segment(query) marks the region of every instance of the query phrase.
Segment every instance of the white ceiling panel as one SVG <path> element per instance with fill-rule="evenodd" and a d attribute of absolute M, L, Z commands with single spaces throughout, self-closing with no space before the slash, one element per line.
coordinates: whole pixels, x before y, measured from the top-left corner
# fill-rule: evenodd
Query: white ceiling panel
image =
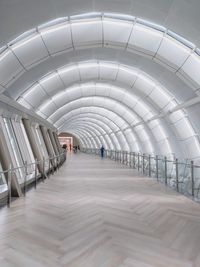
<path fill-rule="evenodd" d="M 57 110 L 58 108 L 51 100 L 51 103 L 47 105 L 45 105 L 39 110 L 42 112 L 48 116 L 49 116 Z"/>
<path fill-rule="evenodd" d="M 182 67 L 179 71 L 182 74 L 186 76 L 186 78 L 190 79 L 191 81 L 195 83 L 197 88 L 199 88 L 200 84 L 200 76 L 199 72 L 200 68 L 200 57 L 194 53 L 188 58 Z"/>
<path fill-rule="evenodd" d="M 101 107 L 104 106 L 105 102 L 105 99 L 102 97 L 93 97 L 92 100 L 92 102 L 90 97 L 90 100 L 91 102 L 89 102 L 95 106 Z"/>
<path fill-rule="evenodd" d="M 101 20 L 97 21 L 98 20 L 88 20 L 90 21 L 73 22 L 71 25 L 72 33 L 73 43 L 75 47 L 84 46 L 94 46 L 98 45 L 102 43 L 102 24 Z"/>
<path fill-rule="evenodd" d="M 131 107 L 131 109 L 132 107 L 133 109 L 136 104 L 138 100 L 137 98 L 133 98 L 132 96 L 131 99 L 129 94 L 126 94 L 123 99 L 123 102 L 127 104 L 127 106 Z"/>
<path fill-rule="evenodd" d="M 82 93 L 82 95 L 83 97 L 88 96 L 93 96 L 95 95 L 96 87 L 95 89 L 95 84 L 91 83 L 93 84 L 88 85 L 90 84 L 84 85 L 86 86 L 82 85 L 81 85 L 80 89 Z"/>
<path fill-rule="evenodd" d="M 136 131 L 139 138 L 139 139 L 143 141 L 143 142 L 148 140 L 148 136 L 146 132 L 147 131 L 145 131 L 143 126 L 139 125 L 140 126 L 137 126 L 133 129 Z"/>
<path fill-rule="evenodd" d="M 42 87 L 46 92 L 49 96 L 52 96 L 60 91 L 64 90 L 64 86 L 61 80 L 57 74 L 58 73 L 54 73 L 54 74 L 48 76 L 48 77 L 41 80 L 40 79 L 40 83 Z"/>
<path fill-rule="evenodd" d="M 145 26 L 138 24 L 137 23 L 134 27 L 129 40 L 128 47 L 129 49 L 133 49 L 153 56 L 156 52 L 158 49 L 162 39 L 163 35 L 163 33 Z"/>
<path fill-rule="evenodd" d="M 96 86 L 96 88 L 95 95 L 104 96 L 109 96 L 110 94 L 110 86 L 106 85 L 108 84 L 102 84 L 104 83 L 100 84 L 98 83 Z"/>
<path fill-rule="evenodd" d="M 154 136 L 155 137 L 157 141 L 162 141 L 160 140 L 166 139 L 166 135 L 165 134 L 159 124 L 158 126 L 154 127 L 152 131 Z"/>
<path fill-rule="evenodd" d="M 75 86 L 66 89 L 67 95 L 68 96 L 67 99 L 69 101 L 80 98 L 81 96 L 82 98 L 82 90 L 81 92 L 80 87 L 79 85 L 75 85 Z"/>
<path fill-rule="evenodd" d="M 153 128 L 158 126 L 159 125 L 159 121 L 157 120 L 153 120 L 149 122 L 148 121 L 148 125 L 150 129 L 154 129 Z"/>
<path fill-rule="evenodd" d="M 138 75 L 138 73 L 127 69 L 128 68 L 124 68 L 121 66 L 119 66 L 119 68 L 117 76 L 117 80 L 121 82 L 126 84 L 131 87 L 134 83 Z"/>
<path fill-rule="evenodd" d="M 12 45 L 11 47 L 13 51 L 19 59 L 22 64 L 26 67 L 28 68 L 31 65 L 37 62 L 42 60 L 46 57 L 48 57 L 48 54 L 47 49 L 46 49 L 41 37 L 39 34 L 36 34 L 34 35 L 17 43 Z"/>
<path fill-rule="evenodd" d="M 134 110 L 138 115 L 139 116 L 142 118 L 150 111 L 148 110 L 144 107 L 144 106 L 139 103 L 141 102 L 139 102 L 134 106 Z"/>
<path fill-rule="evenodd" d="M 54 101 L 58 107 L 61 107 L 66 104 L 69 100 L 69 94 L 66 90 L 64 93 L 64 91 L 58 94 L 54 97 L 51 99 Z"/>
<path fill-rule="evenodd" d="M 77 67 L 78 66 L 72 66 L 70 69 L 70 67 L 66 69 L 64 68 L 58 70 L 58 72 L 63 81 L 66 86 L 66 87 L 75 82 L 80 81 L 80 77 L 79 70 Z"/>
<path fill-rule="evenodd" d="M 81 98 L 75 101 L 74 101 L 73 105 L 77 103 L 79 104 L 74 107 L 78 107 L 85 106 L 90 106 L 94 105 L 94 98 L 92 97 L 84 97 L 86 98 Z"/>
<path fill-rule="evenodd" d="M 35 85 L 31 88 L 32 89 L 26 92 L 24 97 L 32 106 L 37 107 L 47 98 L 47 96 L 43 89 L 42 88 L 39 84 Z"/>
<path fill-rule="evenodd" d="M 104 46 L 111 46 L 115 45 L 120 46 L 125 48 L 126 46 L 133 27 L 133 23 L 124 21 L 108 19 L 109 18 L 104 18 L 103 22 L 104 42 Z"/>
<path fill-rule="evenodd" d="M 143 120 L 145 121 L 149 121 L 147 120 L 153 119 L 151 118 L 155 115 L 149 108 L 149 111 L 144 115 Z"/>
<path fill-rule="evenodd" d="M 155 57 L 165 62 L 170 66 L 176 69 L 180 68 L 190 54 L 191 53 L 191 49 L 185 46 L 180 43 L 169 37 L 164 37 L 158 51 Z"/>
<path fill-rule="evenodd" d="M 141 92 L 141 93 L 145 95 L 149 95 L 152 91 L 155 86 L 155 83 L 149 79 L 148 79 L 143 76 L 138 76 L 138 77 L 135 83 L 134 82 L 134 87 L 132 88 L 135 88 Z"/>
<path fill-rule="evenodd" d="M 125 122 L 125 120 L 118 116 L 117 118 L 116 116 L 115 122 L 121 130 L 122 129 L 129 127 L 127 126 L 129 126 L 127 122 Z"/>
<path fill-rule="evenodd" d="M 33 108 L 25 99 L 21 98 L 18 100 L 18 103 L 22 105 L 23 106 L 28 109 L 32 109 Z"/>
<path fill-rule="evenodd" d="M 181 138 L 179 139 L 184 140 L 194 135 L 194 131 L 191 126 L 191 125 L 188 120 L 187 118 L 184 118 L 180 120 L 173 125 L 175 125 L 176 135 L 177 133 L 177 138 Z"/>
<path fill-rule="evenodd" d="M 168 94 L 165 93 L 164 90 L 157 86 L 149 95 L 149 99 L 150 97 L 154 103 L 162 109 L 163 108 L 171 101 L 171 99 Z"/>
<path fill-rule="evenodd" d="M 125 92 L 122 88 L 122 90 L 118 90 L 120 89 L 114 86 L 111 86 L 110 89 L 110 97 L 120 101 L 123 101 L 123 98 L 125 94 Z"/>
<path fill-rule="evenodd" d="M 115 64 L 109 64 L 99 63 L 100 68 L 99 73 L 100 74 L 100 78 L 103 79 L 107 80 L 107 79 L 111 80 L 115 80 L 118 72 L 118 66 Z"/>
<path fill-rule="evenodd" d="M 106 99 L 105 102 L 106 100 L 106 104 L 111 105 L 113 105 L 111 109 L 113 112 L 118 114 L 119 115 L 121 116 L 119 117 L 123 117 L 122 115 L 128 110 L 126 109 L 125 109 L 124 105 L 120 103 L 115 100 Z"/>
<path fill-rule="evenodd" d="M 127 112 L 123 114 L 123 118 L 126 120 L 130 122 L 130 124 L 133 124 L 135 121 L 135 116 L 129 112 Z"/>
<path fill-rule="evenodd" d="M 174 112 L 171 114 L 169 116 L 170 121 L 173 123 L 177 122 L 177 121 L 182 119 L 184 116 L 184 115 L 183 111 L 179 110 L 175 112 Z"/>
<path fill-rule="evenodd" d="M 23 71 L 23 67 L 22 67 L 17 59 L 12 52 L 7 49 L 8 50 L 6 50 L 0 54 L 0 84 L 5 86 L 9 81 L 13 79 L 17 76 Z"/>
<path fill-rule="evenodd" d="M 163 112 L 167 112 L 171 110 L 177 106 L 177 103 L 173 100 L 172 100 L 163 108 Z"/>
<path fill-rule="evenodd" d="M 92 79 L 97 79 L 99 75 L 99 67 L 97 63 L 96 64 L 92 63 L 87 63 L 89 64 L 85 63 L 87 64 L 79 64 L 79 68 L 80 74 L 82 80 L 89 79 L 87 80 Z"/>
<path fill-rule="evenodd" d="M 162 154 L 167 156 L 169 153 L 169 151 L 171 151 L 171 147 L 170 146 L 169 141 L 167 138 L 166 140 L 162 140 L 159 142 L 158 143 L 158 147 L 159 145 Z M 171 156 L 171 153 L 170 154 L 169 156 Z"/>
<path fill-rule="evenodd" d="M 194 137 L 189 138 L 183 142 L 181 142 L 183 147 L 184 147 L 185 152 L 185 156 L 191 159 L 199 158 L 200 152 L 199 140 L 198 139 L 196 136 L 192 136 Z"/>
<path fill-rule="evenodd" d="M 53 27 L 50 27 L 44 30 L 44 29 L 40 31 L 41 34 L 47 48 L 50 54 L 52 54 L 65 50 L 71 49 L 72 47 L 71 33 L 70 26 L 68 23 L 64 23 Z"/>

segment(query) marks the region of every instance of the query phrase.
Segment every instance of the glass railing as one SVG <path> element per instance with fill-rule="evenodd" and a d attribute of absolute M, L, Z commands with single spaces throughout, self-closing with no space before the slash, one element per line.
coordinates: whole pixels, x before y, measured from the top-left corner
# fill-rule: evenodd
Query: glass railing
<path fill-rule="evenodd" d="M 35 185 L 34 186 L 36 190 L 38 181 L 45 181 L 45 179 L 50 178 L 50 175 L 53 174 L 58 171 L 59 167 L 65 162 L 66 158 L 66 152 L 64 152 L 60 154 L 59 155 L 47 158 L 43 158 L 43 160 L 39 161 L 36 159 L 34 162 L 30 163 L 25 162 L 24 165 L 17 167 L 13 167 L 10 163 L 10 168 L 6 170 L 0 170 L 0 177 L 6 177 L 5 181 L 3 185 L 1 185 L 4 190 L 0 192 L 0 205 L 4 205 L 6 200 L 6 202 L 8 207 L 10 207 L 12 200 L 12 187 L 13 181 L 15 178 L 18 182 L 18 185 L 21 189 L 23 195 L 25 196 L 27 191 L 28 186 L 33 185 Z M 23 179 L 18 180 L 17 177 L 17 173 L 22 169 L 24 174 Z M 34 170 L 30 176 L 29 170 L 30 169 Z"/>
<path fill-rule="evenodd" d="M 138 171 L 147 176 L 154 178 L 159 182 L 160 182 L 187 196 L 194 199 L 196 201 L 200 201 L 200 165 L 196 164 L 191 160 L 181 160 L 177 158 L 173 159 L 166 157 L 167 156 L 150 155 L 133 152 L 112 150 L 105 150 L 104 153 L 105 158 L 108 158 L 126 165 Z M 91 154 L 100 155 L 100 150 L 93 148 L 83 148 L 82 152 Z"/>

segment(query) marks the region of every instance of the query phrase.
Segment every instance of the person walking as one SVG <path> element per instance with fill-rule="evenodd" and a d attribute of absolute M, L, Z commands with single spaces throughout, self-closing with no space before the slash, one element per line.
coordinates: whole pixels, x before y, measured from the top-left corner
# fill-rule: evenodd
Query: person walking
<path fill-rule="evenodd" d="M 101 157 L 102 159 L 104 156 L 104 150 L 105 150 L 103 146 L 103 144 L 100 149 Z"/>

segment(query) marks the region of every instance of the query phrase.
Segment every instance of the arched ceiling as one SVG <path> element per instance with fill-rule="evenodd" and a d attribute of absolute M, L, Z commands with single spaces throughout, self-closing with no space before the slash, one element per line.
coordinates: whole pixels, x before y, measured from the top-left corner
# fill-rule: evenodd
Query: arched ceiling
<path fill-rule="evenodd" d="M 162 23 L 154 19 L 154 23 L 134 16 L 100 12 L 66 17 L 51 21 L 26 32 L 13 40 L 7 37 L 10 42 L 0 50 L 0 80 L 1 92 L 15 99 L 20 103 L 51 122 L 61 131 L 65 130 L 78 136 L 86 146 L 99 146 L 102 142 L 107 148 L 135 150 L 147 153 L 155 153 L 171 155 L 175 154 L 181 156 L 196 159 L 200 158 L 199 133 L 199 124 L 195 122 L 193 106 L 199 111 L 200 65 L 199 50 L 187 30 L 182 34 L 183 29 L 178 32 L 181 36 L 174 32 L 175 27 L 166 28 L 168 22 Z M 172 1 L 163 1 L 163 6 Z M 168 5 L 174 7 L 176 1 Z M 166 18 L 171 14 L 169 9 Z M 118 129 L 113 128 L 114 123 Z"/>
<path fill-rule="evenodd" d="M 1 41 L 4 42 L 10 41 L 13 37 L 18 35 L 46 22 L 57 18 L 79 14 L 94 12 L 106 12 L 121 13 L 131 15 L 151 21 L 170 29 L 176 32 L 195 43 L 200 47 L 200 29 L 199 18 L 200 2 L 197 0 L 158 0 L 127 0 L 123 1 L 115 0 L 33 0 L 1 0 L 0 7 L 0 31 Z"/>

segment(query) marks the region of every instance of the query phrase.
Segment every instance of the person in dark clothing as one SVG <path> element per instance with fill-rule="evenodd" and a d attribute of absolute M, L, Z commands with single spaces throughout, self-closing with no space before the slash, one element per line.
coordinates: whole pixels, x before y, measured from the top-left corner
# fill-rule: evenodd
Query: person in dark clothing
<path fill-rule="evenodd" d="M 104 150 L 105 150 L 103 146 L 103 144 L 100 149 L 101 157 L 102 159 L 104 156 Z"/>
<path fill-rule="evenodd" d="M 67 150 L 67 145 L 65 144 L 63 144 L 62 148 L 66 150 Z"/>

